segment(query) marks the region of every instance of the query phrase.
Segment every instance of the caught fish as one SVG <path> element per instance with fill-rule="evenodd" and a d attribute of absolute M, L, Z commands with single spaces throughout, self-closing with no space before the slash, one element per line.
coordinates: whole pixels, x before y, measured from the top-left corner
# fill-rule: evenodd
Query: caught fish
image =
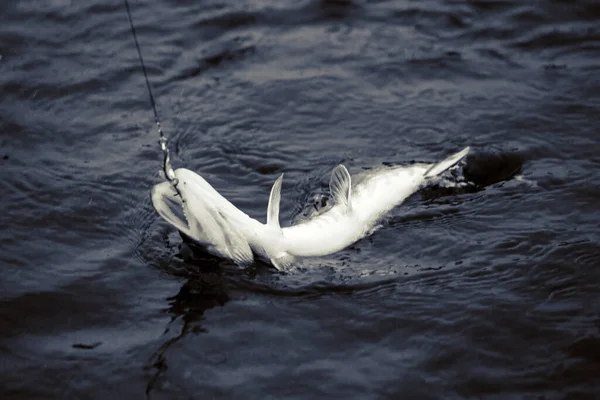
<path fill-rule="evenodd" d="M 215 190 L 206 180 L 196 173 L 184 168 L 175 169 L 174 176 L 178 183 L 176 189 L 169 181 L 155 185 L 152 190 L 152 202 L 160 216 L 211 254 L 231 260 L 239 265 L 247 265 L 253 262 L 256 256 L 270 263 L 279 270 L 284 270 L 293 265 L 295 259 L 301 257 L 325 256 L 338 252 L 371 233 L 378 222 L 392 209 L 418 190 L 428 185 L 432 180 L 458 163 L 469 153 L 468 147 L 436 164 L 416 164 L 408 166 L 387 167 L 364 176 L 354 186 L 352 178 L 344 165 L 338 165 L 332 172 L 329 185 L 333 205 L 324 212 L 295 225 L 280 227 L 279 214 L 283 173 L 275 182 L 270 193 L 267 212 L 267 220 L 264 224 L 240 210 Z"/>

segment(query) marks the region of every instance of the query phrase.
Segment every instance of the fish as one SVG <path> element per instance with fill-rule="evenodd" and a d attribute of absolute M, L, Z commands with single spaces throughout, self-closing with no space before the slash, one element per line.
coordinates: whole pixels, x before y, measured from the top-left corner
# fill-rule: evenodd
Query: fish
<path fill-rule="evenodd" d="M 151 199 L 154 207 L 161 217 L 212 255 L 229 260 L 242 267 L 253 263 L 256 256 L 281 271 L 288 270 L 298 258 L 325 256 L 333 254 L 355 243 L 371 233 L 384 216 L 406 199 L 465 158 L 470 150 L 469 146 L 435 164 L 418 163 L 407 166 L 386 167 L 352 178 L 344 164 L 337 165 L 331 173 L 329 188 L 333 204 L 325 211 L 305 221 L 282 228 L 279 219 L 283 173 L 278 177 L 271 188 L 268 202 L 266 224 L 251 217 L 231 203 L 198 174 L 186 168 L 179 168 L 174 171 L 176 186 L 169 182 L 158 183 L 151 189 Z"/>

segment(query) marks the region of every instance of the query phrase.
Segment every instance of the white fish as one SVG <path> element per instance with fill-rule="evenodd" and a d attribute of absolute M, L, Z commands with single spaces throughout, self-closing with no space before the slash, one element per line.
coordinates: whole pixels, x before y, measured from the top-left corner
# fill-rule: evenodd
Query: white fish
<path fill-rule="evenodd" d="M 260 222 L 241 211 L 216 191 L 211 185 L 195 172 L 182 168 L 175 170 L 175 176 L 178 181 L 180 197 L 168 181 L 155 185 L 152 190 L 152 201 L 159 214 L 180 231 L 200 244 L 211 254 L 231 260 L 240 265 L 253 263 L 255 254 L 280 270 L 290 267 L 295 257 L 325 256 L 341 250 L 368 235 L 383 216 L 437 176 L 461 161 L 470 152 L 468 147 L 437 164 L 415 164 L 410 166 L 386 168 L 370 174 L 353 187 L 351 178 L 346 168 L 342 165 L 337 166 L 332 173 L 329 186 L 334 203 L 329 210 L 305 222 L 282 228 L 279 222 L 279 208 L 283 173 L 276 181 L 271 190 L 268 206 L 266 225 Z"/>

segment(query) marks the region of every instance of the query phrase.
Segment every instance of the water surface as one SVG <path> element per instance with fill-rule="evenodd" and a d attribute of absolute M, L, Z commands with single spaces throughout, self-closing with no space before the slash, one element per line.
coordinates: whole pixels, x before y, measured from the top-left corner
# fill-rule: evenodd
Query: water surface
<path fill-rule="evenodd" d="M 200 255 L 192 259 L 177 233 L 156 215 L 149 200 L 150 187 L 161 180 L 158 136 L 122 1 L 21 0 L 0 5 L 0 152 L 2 204 L 0 244 L 0 398 L 234 398 L 255 399 L 278 398 L 596 398 L 600 390 L 600 244 L 600 144 L 600 8 L 596 2 L 432 1 L 132 1 L 132 11 L 175 166 L 196 170 L 233 203 L 252 216 L 264 221 L 270 186 L 284 172 L 282 224 L 297 220 L 327 191 L 328 173 L 341 161 L 354 173 L 379 166 L 436 161 L 470 144 L 474 151 L 461 173 L 474 184 L 465 190 L 439 187 L 418 193 L 394 210 L 379 231 L 336 255 L 315 259 L 293 273 L 283 275 L 261 264 L 242 270 L 227 262 Z"/>

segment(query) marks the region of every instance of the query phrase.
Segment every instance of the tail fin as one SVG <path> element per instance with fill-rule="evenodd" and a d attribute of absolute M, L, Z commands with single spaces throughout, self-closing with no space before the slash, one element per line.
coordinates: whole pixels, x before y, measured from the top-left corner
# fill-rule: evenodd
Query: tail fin
<path fill-rule="evenodd" d="M 427 170 L 424 175 L 425 178 L 428 178 L 436 176 L 444 172 L 455 165 L 463 159 L 470 151 L 470 147 L 466 147 L 466 148 L 457 153 L 434 165 Z"/>

